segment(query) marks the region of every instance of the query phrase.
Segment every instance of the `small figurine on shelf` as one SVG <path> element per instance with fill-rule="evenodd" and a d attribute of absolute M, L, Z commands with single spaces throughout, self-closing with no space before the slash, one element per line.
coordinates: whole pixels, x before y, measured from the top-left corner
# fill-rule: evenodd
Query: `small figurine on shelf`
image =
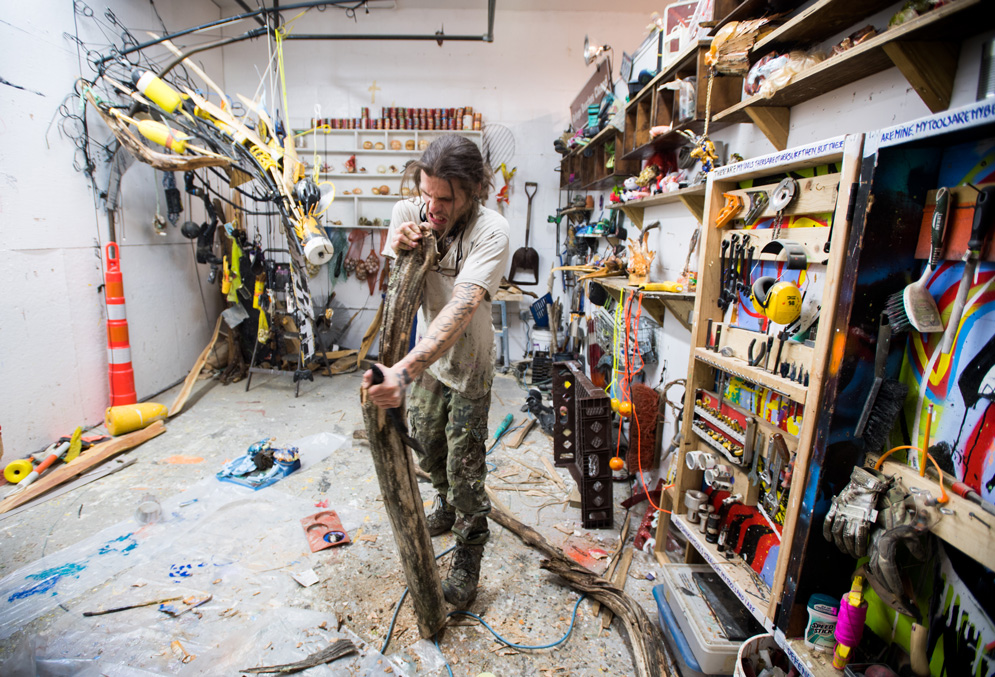
<path fill-rule="evenodd" d="M 648 249 L 648 234 L 650 230 L 660 227 L 659 221 L 644 227 L 640 240 L 630 239 L 628 244 L 630 255 L 627 267 L 629 275 L 629 285 L 636 286 L 649 282 L 649 272 L 650 266 L 655 256 L 655 252 Z"/>
<path fill-rule="evenodd" d="M 346 160 L 344 165 L 345 173 L 356 173 L 356 155 L 350 155 L 350 157 Z"/>
<path fill-rule="evenodd" d="M 681 130 L 678 132 L 690 140 L 693 146 L 690 156 L 700 161 L 702 165 L 702 171 L 707 174 L 714 169 L 718 160 L 718 155 L 715 147 L 712 141 L 706 135 L 698 135 L 689 130 Z"/>

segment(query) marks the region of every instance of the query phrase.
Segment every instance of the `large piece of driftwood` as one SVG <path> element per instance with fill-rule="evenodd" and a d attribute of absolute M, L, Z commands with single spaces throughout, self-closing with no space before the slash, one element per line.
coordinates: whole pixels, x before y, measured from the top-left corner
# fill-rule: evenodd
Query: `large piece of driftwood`
<path fill-rule="evenodd" d="M 383 410 L 364 398 L 363 414 L 372 456 L 385 506 L 390 520 L 408 585 L 420 634 L 424 638 L 431 638 L 445 624 L 445 611 L 440 578 L 436 567 L 433 547 L 428 531 L 411 455 Z M 420 247 L 410 251 L 400 251 L 392 270 L 384 307 L 380 347 L 380 362 L 388 367 L 395 364 L 406 354 L 415 313 L 421 304 L 425 275 L 435 264 L 436 250 L 435 237 L 429 234 L 422 239 Z M 399 420 L 406 420 L 402 409 Z"/>
<path fill-rule="evenodd" d="M 591 596 L 615 614 L 622 622 L 630 643 L 637 676 L 645 677 L 679 677 L 679 673 L 669 652 L 665 645 L 662 630 L 650 618 L 639 604 L 622 590 L 569 558 L 559 549 L 553 546 L 534 529 L 520 522 L 509 513 L 493 493 L 488 490 L 492 505 L 489 518 L 517 535 L 527 544 L 539 550 L 550 558 L 541 562 L 541 567 L 562 577 L 574 588 Z"/>

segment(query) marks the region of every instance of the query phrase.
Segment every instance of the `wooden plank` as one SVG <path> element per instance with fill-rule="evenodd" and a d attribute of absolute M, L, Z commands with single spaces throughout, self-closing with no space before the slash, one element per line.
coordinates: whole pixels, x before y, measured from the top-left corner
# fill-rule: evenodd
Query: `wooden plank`
<path fill-rule="evenodd" d="M 514 448 L 518 448 L 536 423 L 536 419 L 530 416 L 529 416 L 518 431 L 505 443 L 507 447 Z M 543 457 L 544 461 L 548 459 Z"/>
<path fill-rule="evenodd" d="M 188 374 L 180 391 L 169 408 L 168 416 L 171 417 L 179 413 L 183 408 L 191 392 L 193 386 L 218 338 L 223 318 L 219 314 L 211 339 L 198 358 Z"/>
<path fill-rule="evenodd" d="M 750 367 L 743 359 L 735 357 L 726 357 L 716 352 L 709 351 L 703 347 L 697 347 L 692 352 L 692 359 L 702 362 L 754 383 L 761 385 L 777 392 L 800 404 L 805 405 L 809 390 L 804 386 L 789 380 L 754 367 Z M 725 345 L 725 336 L 723 332 L 722 344 Z M 815 367 L 813 363 L 812 376 L 814 376 Z M 785 357 L 782 353 L 782 363 Z"/>
<path fill-rule="evenodd" d="M 747 107 L 745 111 L 749 118 L 761 131 L 778 151 L 786 150 L 790 126 L 790 109 L 786 107 Z"/>
<path fill-rule="evenodd" d="M 733 353 L 730 358 L 738 361 L 737 368 L 747 379 L 755 382 L 764 374 L 774 376 L 768 372 L 764 372 L 761 366 L 751 368 L 747 362 L 749 343 L 754 340 L 758 342 L 754 347 L 755 354 L 760 343 L 766 341 L 766 334 L 719 323 L 713 326 L 713 332 L 721 325 L 720 348 L 729 348 Z M 800 342 L 792 341 L 785 341 L 781 353 L 781 361 L 800 365 L 811 371 L 814 361 L 814 349 Z M 768 367 L 773 370 L 778 348 L 778 342 L 776 335 L 772 346 L 775 354 L 771 356 Z M 719 358 L 726 357 L 718 353 Z M 716 357 L 716 352 L 711 354 Z M 756 374 L 757 378 L 752 377 Z"/>
<path fill-rule="evenodd" d="M 806 47 L 857 25 L 862 18 L 867 17 L 893 4 L 893 0 L 819 0 L 796 14 L 788 21 L 756 42 L 752 50 L 753 56 L 759 58 L 773 50 L 784 51 L 783 48 L 797 45 Z"/>
<path fill-rule="evenodd" d="M 992 536 L 992 530 L 984 524 L 995 526 L 995 518 L 978 505 L 953 493 L 948 489 L 949 501 L 945 507 L 953 510 L 953 514 L 943 514 L 938 511 L 939 506 L 925 507 L 922 501 L 917 501 L 917 506 L 930 513 L 927 521 L 930 530 L 938 537 L 990 569 L 995 568 L 995 540 Z M 887 459 L 880 470 L 888 475 L 899 475 L 907 489 L 920 489 L 928 492 L 935 498 L 939 498 L 940 494 L 938 479 L 934 468 L 930 465 L 926 477 L 920 477 L 917 470 L 903 463 Z M 876 461 L 876 454 L 872 461 L 869 456 L 869 462 Z"/>
<path fill-rule="evenodd" d="M 678 190 L 678 199 L 683 203 L 685 207 L 695 218 L 699 224 L 702 223 L 704 211 L 704 193 L 690 192 L 698 189 L 686 189 L 690 191 L 681 195 Z"/>
<path fill-rule="evenodd" d="M 122 452 L 127 451 L 165 432 L 165 424 L 161 420 L 154 422 L 146 428 L 95 445 L 72 461 L 51 470 L 25 489 L 0 501 L 0 514 L 7 512 L 60 484 L 85 472 L 95 466 Z"/>
<path fill-rule="evenodd" d="M 920 42 L 906 41 L 883 44 L 884 51 L 916 91 L 933 114 L 949 108 L 961 44 L 953 42 Z"/>
<path fill-rule="evenodd" d="M 661 510 L 658 516 L 658 522 L 655 534 L 655 543 L 654 554 L 661 565 L 671 563 L 669 558 L 666 554 L 666 546 L 671 520 L 671 516 L 673 508 L 674 487 L 671 486 L 662 492 L 660 506 Z M 663 398 L 661 398 L 661 414 L 663 409 Z M 660 439 L 660 434 L 661 430 L 658 427 L 658 439 Z"/>
<path fill-rule="evenodd" d="M 839 173 L 834 173 L 797 180 L 797 191 L 793 200 L 783 211 L 783 216 L 823 214 L 836 210 L 840 177 Z M 741 221 L 746 216 L 750 202 L 749 193 L 764 190 L 770 195 L 780 182 L 776 181 L 743 189 L 735 188 L 723 191 L 723 194 L 736 194 L 743 200 L 744 207 L 736 217 Z M 769 205 L 758 216 L 762 219 L 775 217 L 778 212 Z M 828 237 L 828 229 L 820 231 L 819 248 L 824 245 Z M 810 229 L 797 228 L 795 229 L 782 229 L 782 233 L 801 231 Z M 754 238 L 754 230 L 747 233 Z"/>
<path fill-rule="evenodd" d="M 835 214 L 829 264 L 825 275 L 820 327 L 833 327 L 840 294 L 840 281 L 847 254 L 847 242 L 850 226 L 847 215 L 851 192 L 857 189 L 863 139 L 862 135 L 848 135 L 844 143 L 843 163 L 840 174 L 840 187 Z M 817 334 L 808 393 L 813 404 L 822 400 L 824 382 L 829 375 L 839 372 L 843 357 L 843 350 L 831 350 L 836 339 L 831 331 L 821 331 Z M 790 491 L 780 552 L 786 554 L 777 561 L 772 589 L 772 600 L 780 600 L 784 590 L 785 578 L 799 517 L 803 491 Z M 816 423 L 821 413 L 807 408 L 799 438 L 792 483 L 794 487 L 805 487 L 815 436 Z"/>
<path fill-rule="evenodd" d="M 568 487 L 564 480 L 559 475 L 551 461 L 546 456 L 542 456 L 541 460 L 545 467 L 550 477 L 562 490 L 566 491 Z M 534 424 L 534 419 L 531 420 Z"/>

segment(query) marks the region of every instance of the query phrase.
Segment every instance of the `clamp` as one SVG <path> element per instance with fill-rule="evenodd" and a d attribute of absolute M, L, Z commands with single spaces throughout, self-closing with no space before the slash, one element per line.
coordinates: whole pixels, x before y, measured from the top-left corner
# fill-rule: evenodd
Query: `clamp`
<path fill-rule="evenodd" d="M 743 202 L 741 197 L 734 193 L 723 193 L 726 203 L 716 218 L 714 227 L 721 228 L 728 224 L 741 210 L 743 206 Z"/>

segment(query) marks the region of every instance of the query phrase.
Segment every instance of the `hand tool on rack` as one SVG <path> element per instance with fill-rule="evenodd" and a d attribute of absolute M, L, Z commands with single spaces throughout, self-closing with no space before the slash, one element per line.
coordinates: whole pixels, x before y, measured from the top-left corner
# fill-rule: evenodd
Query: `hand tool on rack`
<path fill-rule="evenodd" d="M 769 202 L 769 197 L 766 191 L 761 190 L 748 193 L 750 200 L 750 207 L 744 219 L 744 225 L 749 226 L 756 222 L 767 206 Z"/>
<path fill-rule="evenodd" d="M 730 241 L 723 239 L 721 243 L 720 262 L 720 292 L 717 296 L 717 305 L 724 311 L 728 304 L 723 301 L 725 300 L 724 289 L 727 261 L 725 257 L 730 246 Z"/>
<path fill-rule="evenodd" d="M 741 210 L 743 206 L 743 202 L 739 195 L 732 193 L 724 193 L 725 203 L 724 207 L 720 212 L 715 221 L 715 227 L 721 228 L 728 224 Z"/>
<path fill-rule="evenodd" d="M 777 374 L 780 368 L 781 362 L 781 358 L 783 347 L 784 342 L 786 338 L 786 332 L 782 329 L 778 334 L 777 338 L 779 342 L 778 347 L 776 358 L 775 360 L 773 373 Z"/>
<path fill-rule="evenodd" d="M 765 371 L 768 370 L 768 364 L 772 351 L 774 337 L 772 335 L 768 335 L 765 348 L 764 355 L 764 359 L 763 368 Z"/>
<path fill-rule="evenodd" d="M 766 356 L 766 344 L 762 343 L 761 342 L 759 350 L 755 356 L 754 353 L 754 349 L 757 339 L 753 338 L 748 347 L 748 364 L 753 367 L 759 366 L 761 360 Z"/>
<path fill-rule="evenodd" d="M 722 328 L 722 324 L 716 324 L 715 329 L 714 342 L 712 348 L 713 352 L 717 352 L 719 351 Z"/>
<path fill-rule="evenodd" d="M 969 290 L 973 284 L 982 248 L 995 220 L 995 186 L 987 186 L 978 193 L 970 237 L 964 257 L 964 268 L 954 303 L 940 345 L 941 354 L 949 354 L 958 332 Z M 939 193 L 937 194 L 937 211 L 939 211 Z M 935 213 L 933 221 L 937 221 Z M 931 249 L 931 262 L 933 257 Z"/>
<path fill-rule="evenodd" d="M 706 346 L 706 350 L 712 350 L 713 332 L 713 320 L 708 318 L 707 325 Z"/>
<path fill-rule="evenodd" d="M 753 486 L 757 486 L 759 482 L 758 465 L 761 455 L 760 450 L 757 445 L 754 445 L 752 456 L 751 468 L 747 477 L 752 487 Z"/>

